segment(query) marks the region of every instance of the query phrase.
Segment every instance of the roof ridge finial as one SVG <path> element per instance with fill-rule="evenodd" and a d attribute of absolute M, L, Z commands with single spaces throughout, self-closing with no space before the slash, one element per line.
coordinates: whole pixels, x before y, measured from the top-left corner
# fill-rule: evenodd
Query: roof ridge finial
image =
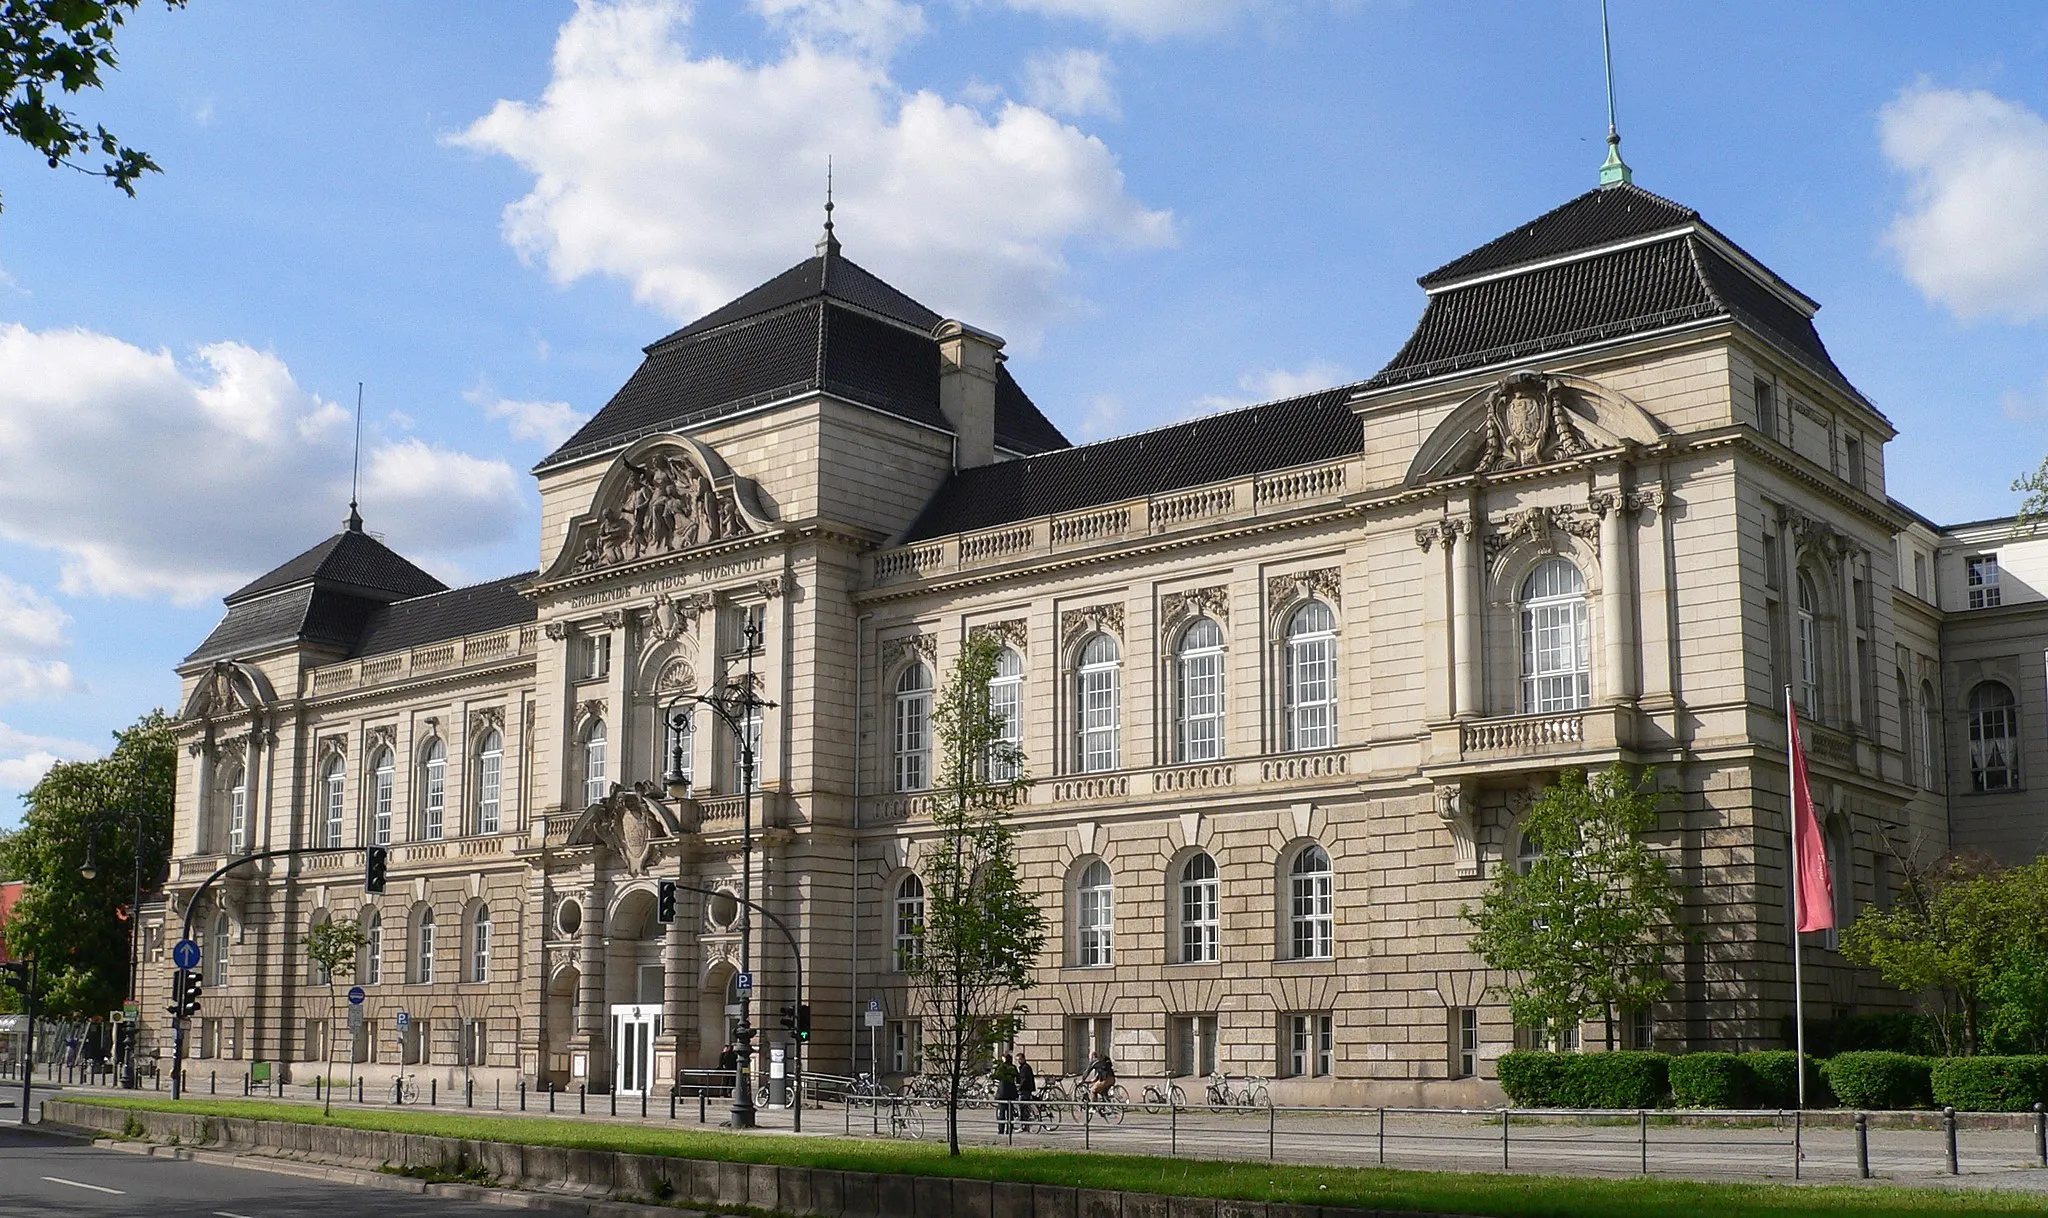
<path fill-rule="evenodd" d="M 354 436 L 354 455 L 352 461 L 352 478 L 349 514 L 344 525 L 348 532 L 363 533 L 363 521 L 359 510 L 360 435 L 363 400 L 363 383 L 359 381 Z"/>
<path fill-rule="evenodd" d="M 1606 159 L 1600 169 L 1599 183 L 1602 189 L 1632 183 L 1632 171 L 1622 159 L 1620 152 L 1620 140 L 1616 118 L 1614 83 L 1607 0 L 1601 0 L 1603 48 L 1609 127 L 1607 138 L 1608 149 Z"/>
<path fill-rule="evenodd" d="M 827 192 L 824 206 L 825 218 L 822 237 L 816 246 L 818 255 L 828 260 L 839 255 L 841 248 L 834 231 L 834 223 L 832 217 L 835 207 L 833 199 L 833 176 L 832 159 L 828 154 Z"/>

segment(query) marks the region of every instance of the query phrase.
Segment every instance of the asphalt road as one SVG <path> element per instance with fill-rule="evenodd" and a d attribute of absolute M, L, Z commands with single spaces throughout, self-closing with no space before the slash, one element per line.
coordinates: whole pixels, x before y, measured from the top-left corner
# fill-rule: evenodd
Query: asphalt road
<path fill-rule="evenodd" d="M 423 1195 L 352 1186 L 268 1172 L 152 1157 L 92 1147 L 89 1143 L 0 1124 L 0 1217 L 52 1218 L 311 1218 L 328 1213 L 343 1218 L 412 1218 L 425 1215 L 504 1218 L 504 1208 Z"/>

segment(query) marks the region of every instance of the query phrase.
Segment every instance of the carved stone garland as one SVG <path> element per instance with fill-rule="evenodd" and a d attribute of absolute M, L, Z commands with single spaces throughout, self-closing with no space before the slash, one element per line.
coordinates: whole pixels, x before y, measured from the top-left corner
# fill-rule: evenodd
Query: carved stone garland
<path fill-rule="evenodd" d="M 913 654 L 922 657 L 929 663 L 936 664 L 937 646 L 937 636 L 926 634 L 916 634 L 886 641 L 881 647 L 882 667 L 886 670 L 895 668 Z"/>
<path fill-rule="evenodd" d="M 471 714 L 468 727 L 469 739 L 479 740 L 492 731 L 503 731 L 504 708 L 495 706 L 479 709 Z"/>
<path fill-rule="evenodd" d="M 392 749 L 395 753 L 395 742 L 396 730 L 394 725 L 385 724 L 366 728 L 364 732 L 364 757 L 374 757 L 380 749 Z"/>
<path fill-rule="evenodd" d="M 626 476 L 613 504 L 599 513 L 585 533 L 573 570 L 582 572 L 651 556 L 678 552 L 744 535 L 751 531 L 729 489 L 718 489 L 688 456 L 678 451 L 655 451 L 640 465 L 625 461 Z"/>
<path fill-rule="evenodd" d="M 1585 511 L 1570 505 L 1532 507 L 1514 510 L 1497 522 L 1490 522 L 1484 541 L 1487 562 L 1491 564 L 1510 546 L 1524 541 L 1543 546 L 1554 546 L 1553 533 L 1563 533 L 1596 544 L 1599 530 L 1599 519 L 1589 510 Z"/>
<path fill-rule="evenodd" d="M 1122 604 L 1111 603 L 1064 611 L 1061 617 L 1061 648 L 1069 647 L 1084 635 L 1100 631 L 1122 640 L 1124 629 L 1124 612 Z"/>
<path fill-rule="evenodd" d="M 1332 567 L 1269 577 L 1267 587 L 1267 609 L 1269 614 L 1276 612 L 1284 605 L 1295 600 L 1306 600 L 1313 596 L 1326 600 L 1334 607 L 1341 607 L 1341 575 L 1338 568 Z"/>
<path fill-rule="evenodd" d="M 975 626 L 970 631 L 970 637 L 993 636 L 1002 644 L 1022 652 L 1027 649 L 1028 629 L 1025 619 L 1009 619 Z"/>
<path fill-rule="evenodd" d="M 1228 617 L 1228 597 L 1226 587 L 1216 586 L 1169 594 L 1162 598 L 1162 634 L 1169 636 L 1184 623 L 1198 617 L 1205 616 L 1227 625 Z"/>

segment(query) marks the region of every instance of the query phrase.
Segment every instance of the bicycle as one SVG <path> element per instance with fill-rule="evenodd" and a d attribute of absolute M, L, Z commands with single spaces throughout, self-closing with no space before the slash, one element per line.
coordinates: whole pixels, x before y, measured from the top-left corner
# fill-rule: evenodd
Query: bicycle
<path fill-rule="evenodd" d="M 1242 1087 L 1233 1087 L 1231 1078 L 1219 1071 L 1211 1076 L 1205 1091 L 1206 1103 L 1213 1108 L 1257 1108 L 1268 1106 L 1269 1094 L 1263 1078 L 1256 1076 L 1244 1076 Z"/>
<path fill-rule="evenodd" d="M 922 1139 L 926 1129 L 924 1116 L 915 1104 L 899 1098 L 890 1104 L 889 1121 L 889 1136 L 918 1140 Z"/>
<path fill-rule="evenodd" d="M 417 1080 L 417 1075 L 400 1075 L 396 1081 L 395 1092 L 398 1104 L 403 1105 L 412 1104 L 416 1105 L 420 1099 L 420 1090 Z"/>
<path fill-rule="evenodd" d="M 1123 1085 L 1112 1081 L 1101 1096 L 1095 1096 L 1092 1083 L 1084 1080 L 1078 1083 L 1075 1094 L 1077 1106 L 1092 1114 L 1092 1119 L 1120 1125 L 1124 1120 L 1129 1106 L 1128 1092 Z"/>
<path fill-rule="evenodd" d="M 1143 1089 L 1142 1106 L 1148 1115 L 1157 1115 L 1163 1108 L 1179 1109 L 1186 1106 L 1186 1097 L 1184 1091 L 1178 1084 L 1169 1081 L 1166 1087 L 1162 1088 L 1156 1084 L 1146 1084 Z"/>

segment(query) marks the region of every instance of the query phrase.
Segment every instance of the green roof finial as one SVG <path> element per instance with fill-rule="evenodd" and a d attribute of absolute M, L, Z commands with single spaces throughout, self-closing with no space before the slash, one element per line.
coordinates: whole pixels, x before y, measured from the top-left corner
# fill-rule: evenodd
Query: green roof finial
<path fill-rule="evenodd" d="M 1608 148 L 1606 159 L 1600 169 L 1599 182 L 1602 189 L 1632 183 L 1632 171 L 1622 158 L 1620 152 L 1620 138 L 1617 125 L 1607 0 L 1602 0 L 1601 5 L 1604 62 L 1609 119 Z"/>

